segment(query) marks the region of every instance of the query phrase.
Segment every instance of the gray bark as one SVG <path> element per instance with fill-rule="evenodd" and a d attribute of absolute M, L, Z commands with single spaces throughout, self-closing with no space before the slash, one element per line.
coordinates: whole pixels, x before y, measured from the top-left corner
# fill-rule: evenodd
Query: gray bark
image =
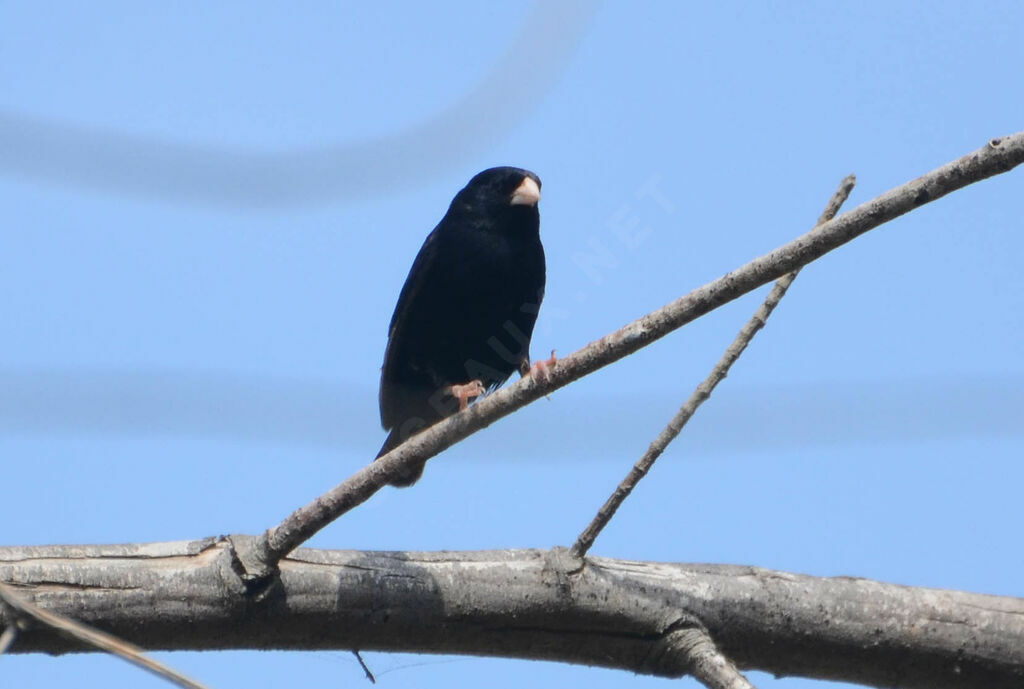
<path fill-rule="evenodd" d="M 103 629 L 147 649 L 351 649 L 482 655 L 579 663 L 672 677 L 688 673 L 687 632 L 705 629 L 723 653 L 742 668 L 885 687 L 1020 689 L 1024 684 L 1024 599 L 907 587 L 854 578 L 818 578 L 751 567 L 637 562 L 599 558 L 575 559 L 565 549 L 419 553 L 298 550 L 281 562 L 279 581 L 254 596 L 247 590 L 241 560 L 251 555 L 252 537 L 237 536 L 199 541 L 132 545 L 0 547 L 0 577 L 42 607 Z M 89 650 L 49 629 L 30 623 L 9 652 L 63 652 Z M 0 626 L 12 624 L 13 610 L 0 605 Z"/>

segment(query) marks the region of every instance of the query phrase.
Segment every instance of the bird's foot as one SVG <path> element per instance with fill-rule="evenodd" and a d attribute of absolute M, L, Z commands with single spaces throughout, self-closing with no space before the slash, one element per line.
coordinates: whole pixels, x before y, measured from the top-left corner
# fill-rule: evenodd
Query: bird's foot
<path fill-rule="evenodd" d="M 555 350 L 552 350 L 549 358 L 545 360 L 540 360 L 533 363 L 529 370 L 529 375 L 539 383 L 546 382 L 550 373 L 550 369 L 556 365 L 557 361 Z"/>
<path fill-rule="evenodd" d="M 454 384 L 449 387 L 448 391 L 458 402 L 460 412 L 466 410 L 468 406 L 469 400 L 482 395 L 487 391 L 480 380 L 474 380 L 464 384 Z"/>

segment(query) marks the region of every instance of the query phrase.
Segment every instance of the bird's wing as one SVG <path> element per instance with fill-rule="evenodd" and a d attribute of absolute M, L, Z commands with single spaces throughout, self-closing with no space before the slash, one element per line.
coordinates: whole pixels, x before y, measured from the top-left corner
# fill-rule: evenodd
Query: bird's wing
<path fill-rule="evenodd" d="M 388 330 L 389 342 L 394 337 L 396 326 L 400 325 L 403 316 L 415 300 L 432 269 L 436 256 L 438 243 L 435 230 L 428 235 L 415 259 L 400 293 Z"/>
<path fill-rule="evenodd" d="M 381 422 L 385 429 L 390 429 L 401 420 L 403 403 L 401 389 L 393 383 L 399 376 L 402 363 L 396 359 L 405 348 L 402 343 L 403 336 L 402 325 L 407 319 L 407 314 L 415 309 L 415 304 L 435 265 L 438 244 L 436 229 L 426 239 L 415 259 L 400 293 L 388 330 L 388 338 L 382 370 L 379 398 Z"/>

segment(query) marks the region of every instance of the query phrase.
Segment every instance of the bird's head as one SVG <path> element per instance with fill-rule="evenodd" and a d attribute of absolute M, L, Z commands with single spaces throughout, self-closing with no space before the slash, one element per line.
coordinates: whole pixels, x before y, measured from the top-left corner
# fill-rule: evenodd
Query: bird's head
<path fill-rule="evenodd" d="M 527 170 L 513 167 L 495 167 L 483 171 L 474 176 L 466 186 L 458 193 L 453 202 L 453 207 L 459 206 L 465 209 L 492 214 L 519 213 L 536 214 L 537 206 L 541 196 L 541 183 L 537 175 Z"/>

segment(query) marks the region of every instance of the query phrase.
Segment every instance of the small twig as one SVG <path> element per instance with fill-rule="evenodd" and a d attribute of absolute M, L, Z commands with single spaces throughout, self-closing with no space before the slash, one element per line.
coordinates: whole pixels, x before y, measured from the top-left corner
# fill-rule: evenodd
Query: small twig
<path fill-rule="evenodd" d="M 757 689 L 718 648 L 706 630 L 696 627 L 690 627 L 673 633 L 673 641 L 680 646 L 680 651 L 688 658 L 690 666 L 690 674 L 709 689 Z"/>
<path fill-rule="evenodd" d="M 897 217 L 970 184 L 1010 170 L 1024 162 L 1024 132 L 992 140 L 982 148 L 889 191 L 832 220 L 606 336 L 559 361 L 542 381 L 529 377 L 484 398 L 465 411 L 432 426 L 360 470 L 307 505 L 296 510 L 276 526 L 264 532 L 246 569 L 250 579 L 261 580 L 272 575 L 281 559 L 345 512 L 361 504 L 405 469 L 430 458 L 464 438 L 545 395 L 622 358 L 715 309 L 822 256 L 857 237 Z"/>
<path fill-rule="evenodd" d="M 115 655 L 186 689 L 207 689 L 205 686 L 181 674 L 167 666 L 144 655 L 139 648 L 112 635 L 66 617 L 53 613 L 23 599 L 9 585 L 0 583 L 0 598 L 13 609 L 71 637 L 98 649 Z M 11 624 L 2 636 L 6 637 L 8 630 L 15 628 L 15 624 Z"/>
<path fill-rule="evenodd" d="M 741 330 L 709 374 L 697 387 L 664 429 L 659 434 L 580 535 L 570 551 L 577 558 L 583 557 L 622 504 L 636 486 L 646 475 L 667 447 L 678 435 L 700 405 L 709 398 L 714 389 L 724 378 L 776 307 L 799 272 L 799 268 L 779 279 L 763 303 Z M 834 217 L 851 192 L 856 182 L 855 176 L 851 175 L 843 180 L 831 198 L 818 221 L 819 226 Z"/>
<path fill-rule="evenodd" d="M 358 649 L 353 649 L 352 652 L 355 657 L 359 663 L 364 672 L 366 677 L 372 684 L 376 683 L 375 677 L 364 661 Z"/>

